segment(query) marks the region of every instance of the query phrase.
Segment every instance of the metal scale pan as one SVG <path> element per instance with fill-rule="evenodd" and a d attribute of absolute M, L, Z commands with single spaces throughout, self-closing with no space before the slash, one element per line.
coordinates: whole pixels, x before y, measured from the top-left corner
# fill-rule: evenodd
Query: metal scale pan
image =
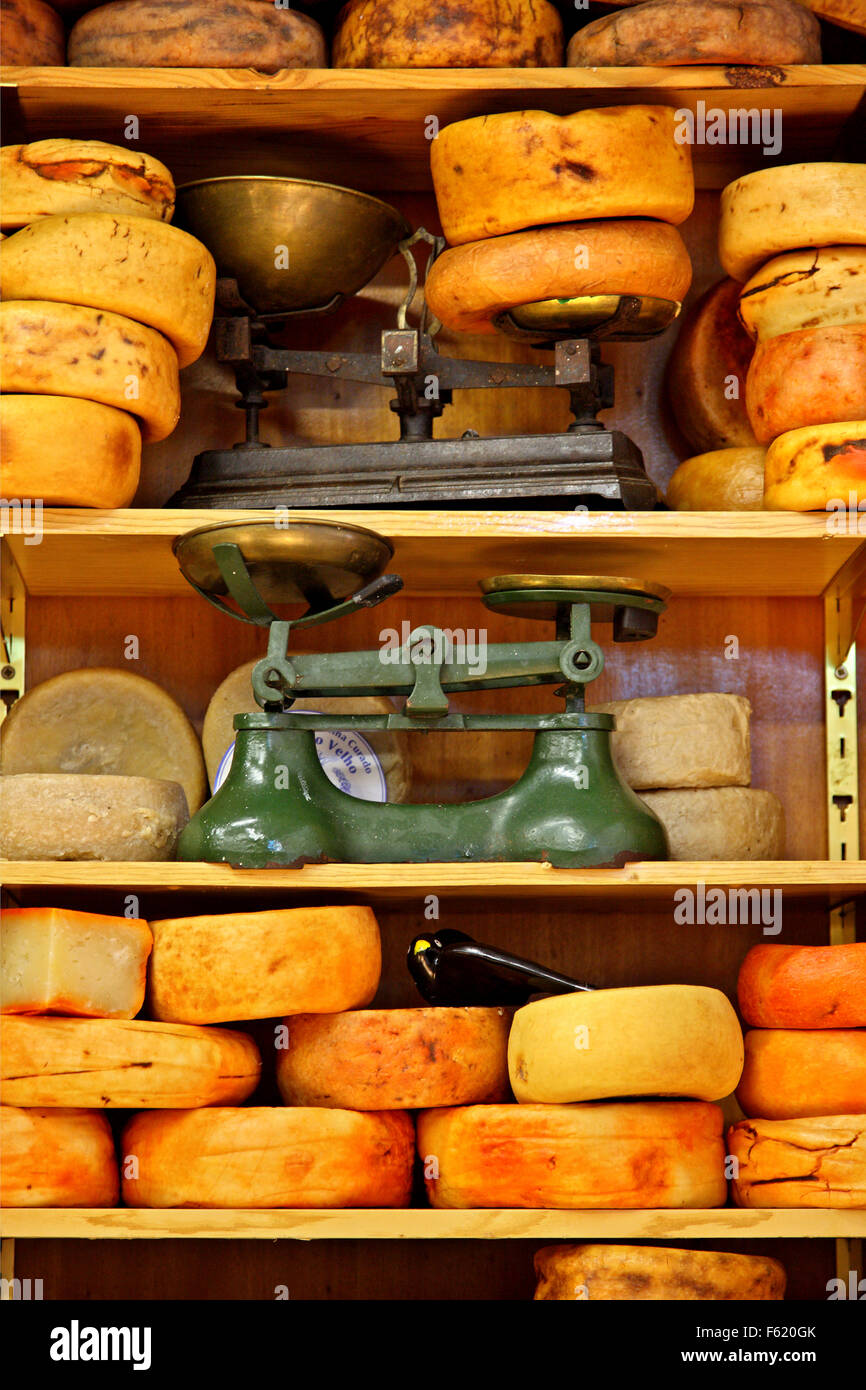
<path fill-rule="evenodd" d="M 546 344 L 566 338 L 587 338 L 610 341 L 644 341 L 666 330 L 679 314 L 681 306 L 678 302 L 647 296 L 606 294 L 538 301 L 518 306 L 494 318 L 494 325 L 502 334 L 510 338 L 535 344 Z"/>

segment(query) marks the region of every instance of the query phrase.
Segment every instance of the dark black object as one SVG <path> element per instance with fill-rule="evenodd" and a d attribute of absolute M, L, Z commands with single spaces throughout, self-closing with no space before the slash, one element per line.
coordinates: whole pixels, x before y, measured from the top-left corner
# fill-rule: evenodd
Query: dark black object
<path fill-rule="evenodd" d="M 407 957 L 408 968 L 420 993 L 428 1003 L 454 1006 L 522 1005 L 534 994 L 557 994 L 579 991 L 590 991 L 594 988 L 532 962 L 478 942 L 464 933 L 449 929 L 418 935 L 410 945 Z"/>

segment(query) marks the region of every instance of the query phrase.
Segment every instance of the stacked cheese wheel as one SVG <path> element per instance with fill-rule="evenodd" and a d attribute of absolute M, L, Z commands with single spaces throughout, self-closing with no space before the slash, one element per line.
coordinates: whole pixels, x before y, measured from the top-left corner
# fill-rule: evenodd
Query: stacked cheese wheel
<path fill-rule="evenodd" d="M 763 506 L 774 509 L 813 510 L 855 508 L 866 499 L 866 164 L 828 162 L 774 167 L 746 175 L 723 189 L 719 240 L 721 264 L 742 285 L 739 315 L 756 344 L 746 383 L 746 407 L 758 444 L 767 446 Z"/>
<path fill-rule="evenodd" d="M 733 1193 L 740 1206 L 776 1206 L 866 1207 L 866 943 L 822 947 L 764 944 L 753 947 L 743 961 L 738 982 L 739 1007 L 746 1022 L 755 1026 L 745 1036 L 745 1066 L 736 1097 L 748 1119 L 732 1127 L 729 1150 L 740 1162 Z"/>
<path fill-rule="evenodd" d="M 128 507 L 139 483 L 142 442 L 160 441 L 172 432 L 180 413 L 179 369 L 198 359 L 205 346 L 213 312 L 216 270 L 210 253 L 194 238 L 170 225 L 175 190 L 168 169 L 150 157 L 95 141 L 49 140 L 29 146 L 8 146 L 0 152 L 4 189 L 3 230 L 13 230 L 0 247 L 0 359 L 4 497 L 39 498 L 49 504 L 107 507 Z"/>
<path fill-rule="evenodd" d="M 428 274 L 425 292 L 430 311 L 447 327 L 459 332 L 490 333 L 497 318 L 518 306 L 546 300 L 603 295 L 650 296 L 680 303 L 691 282 L 691 263 L 677 227 L 693 210 L 694 188 L 689 149 L 675 141 L 675 114 L 667 107 L 635 106 L 582 111 L 563 117 L 536 110 L 499 114 L 464 120 L 443 129 L 432 143 L 431 167 L 442 228 L 450 247 L 437 258 Z"/>
<path fill-rule="evenodd" d="M 820 29 L 815 16 L 805 7 L 790 0 L 648 0 L 636 4 L 629 0 L 606 0 L 629 7 L 580 27 L 568 45 L 567 62 L 572 66 L 669 66 L 698 64 L 753 65 L 813 64 L 821 62 Z"/>

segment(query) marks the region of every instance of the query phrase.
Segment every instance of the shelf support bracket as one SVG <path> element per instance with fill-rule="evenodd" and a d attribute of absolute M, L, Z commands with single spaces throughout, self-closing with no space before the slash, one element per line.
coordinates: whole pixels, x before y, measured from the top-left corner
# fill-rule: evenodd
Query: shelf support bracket
<path fill-rule="evenodd" d="M 18 566 L 7 543 L 0 540 L 0 577 L 2 581 L 2 598 L 0 602 L 0 724 L 4 720 L 12 704 L 25 692 L 25 637 L 26 591 Z"/>
<path fill-rule="evenodd" d="M 14 1266 L 15 1244 L 14 1238 L 4 1237 L 0 1243 L 0 1291 L 0 1300 L 11 1300 L 14 1296 Z"/>

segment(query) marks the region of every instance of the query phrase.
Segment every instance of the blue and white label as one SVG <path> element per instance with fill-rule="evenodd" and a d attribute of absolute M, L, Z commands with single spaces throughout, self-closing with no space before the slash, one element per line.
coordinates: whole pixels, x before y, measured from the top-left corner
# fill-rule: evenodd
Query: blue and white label
<path fill-rule="evenodd" d="M 319 760 L 328 778 L 338 789 L 361 800 L 384 803 L 387 799 L 387 785 L 380 761 L 368 741 L 357 731 L 343 730 L 339 731 L 317 731 L 315 737 Z M 235 746 L 234 741 L 220 760 L 213 785 L 213 792 L 217 791 L 225 780 L 231 767 Z M 299 714 L 314 716 L 316 711 L 298 711 Z"/>

